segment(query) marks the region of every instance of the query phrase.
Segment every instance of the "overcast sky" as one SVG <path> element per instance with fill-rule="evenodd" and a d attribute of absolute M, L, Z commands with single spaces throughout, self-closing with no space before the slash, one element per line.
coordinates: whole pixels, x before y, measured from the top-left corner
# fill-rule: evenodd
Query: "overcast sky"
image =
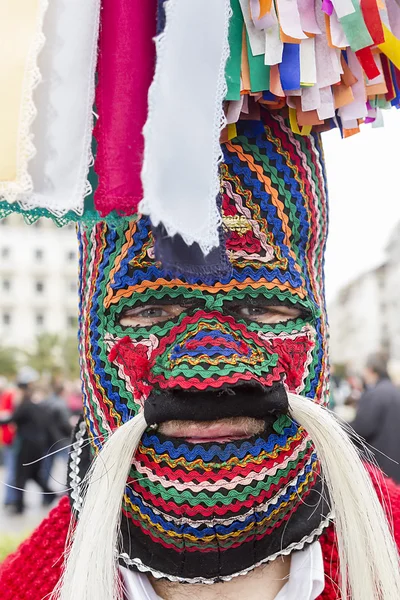
<path fill-rule="evenodd" d="M 394 109 L 384 112 L 385 128 L 374 129 L 369 125 L 363 125 L 359 134 L 343 141 L 338 130 L 331 131 L 323 135 L 328 174 L 330 205 L 330 231 L 328 241 L 326 261 L 326 280 L 328 301 L 332 299 L 341 287 L 363 272 L 368 270 L 383 261 L 385 254 L 385 248 L 393 228 L 400 219 L 400 154 L 399 150 L 400 130 L 400 111 Z"/>

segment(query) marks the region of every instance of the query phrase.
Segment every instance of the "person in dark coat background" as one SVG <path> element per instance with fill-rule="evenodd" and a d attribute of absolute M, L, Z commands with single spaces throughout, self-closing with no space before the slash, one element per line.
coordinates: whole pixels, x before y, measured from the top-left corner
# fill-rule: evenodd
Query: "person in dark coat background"
<path fill-rule="evenodd" d="M 367 388 L 359 400 L 356 417 L 351 424 L 356 433 L 365 439 L 372 449 L 376 449 L 375 458 L 379 466 L 385 474 L 400 483 L 400 439 L 399 435 L 400 413 L 400 390 L 393 384 L 388 374 L 386 357 L 380 353 L 374 353 L 368 358 L 364 372 L 364 377 Z"/>
<path fill-rule="evenodd" d="M 49 504 L 56 498 L 56 494 L 50 489 L 43 474 L 41 459 L 46 454 L 48 446 L 49 432 L 51 428 L 50 416 L 47 408 L 33 401 L 34 385 L 38 378 L 37 372 L 29 367 L 23 367 L 17 375 L 17 386 L 20 392 L 20 400 L 13 414 L 1 420 L 2 424 L 13 423 L 16 428 L 16 450 L 15 499 L 14 509 L 17 514 L 22 514 L 25 508 L 24 501 L 24 490 L 28 481 L 33 480 L 41 487 L 44 493 L 44 504 Z"/>

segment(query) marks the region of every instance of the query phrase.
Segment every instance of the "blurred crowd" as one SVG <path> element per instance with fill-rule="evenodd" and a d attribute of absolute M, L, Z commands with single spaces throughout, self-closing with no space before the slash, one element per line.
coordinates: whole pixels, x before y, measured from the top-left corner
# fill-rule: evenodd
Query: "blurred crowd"
<path fill-rule="evenodd" d="M 0 460 L 3 466 L 3 504 L 9 513 L 22 514 L 25 510 L 25 491 L 28 481 L 34 481 L 43 491 L 43 506 L 49 505 L 56 499 L 56 494 L 52 487 L 51 477 L 55 461 L 62 461 L 66 470 L 72 430 L 77 421 L 82 410 L 80 382 L 65 382 L 57 378 L 49 381 L 43 380 L 33 368 L 27 366 L 19 370 L 15 381 L 10 382 L 0 376 Z"/>
<path fill-rule="evenodd" d="M 387 356 L 380 351 L 370 355 L 361 373 L 351 373 L 340 377 L 333 366 L 331 377 L 331 397 L 330 408 L 336 412 L 340 418 L 348 422 L 357 435 L 366 443 L 368 449 L 372 454 L 373 458 L 386 475 L 400 483 L 400 389 L 392 381 L 389 374 Z M 370 453 L 366 458 L 371 458 Z"/>

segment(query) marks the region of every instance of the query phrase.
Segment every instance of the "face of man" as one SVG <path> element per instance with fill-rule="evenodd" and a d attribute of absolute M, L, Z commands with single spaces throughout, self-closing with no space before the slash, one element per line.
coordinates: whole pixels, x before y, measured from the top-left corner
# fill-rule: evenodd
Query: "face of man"
<path fill-rule="evenodd" d="M 140 411 L 157 427 L 145 433 L 135 455 L 123 502 L 123 558 L 126 564 L 180 581 L 215 581 L 247 570 L 316 533 L 326 507 L 320 501 L 319 465 L 310 438 L 288 415 L 286 390 L 324 402 L 326 377 L 325 318 L 323 299 L 322 263 L 326 229 L 324 224 L 325 192 L 318 138 L 294 138 L 282 119 L 268 116 L 264 129 L 253 123 L 246 124 L 235 142 L 227 145 L 221 171 L 222 218 L 231 272 L 219 277 L 178 276 L 164 271 L 154 258 L 154 243 L 148 219 L 138 217 L 115 228 L 105 223 L 80 230 L 82 282 L 80 332 L 81 360 L 87 429 L 94 450 L 100 449 L 105 437 Z M 289 526 L 295 513 L 302 525 Z"/>

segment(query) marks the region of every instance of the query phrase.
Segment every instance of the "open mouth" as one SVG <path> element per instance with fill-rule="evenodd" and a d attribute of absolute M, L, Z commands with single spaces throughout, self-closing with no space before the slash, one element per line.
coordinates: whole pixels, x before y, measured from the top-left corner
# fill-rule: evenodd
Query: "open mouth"
<path fill-rule="evenodd" d="M 234 417 L 232 418 L 221 419 L 210 422 L 196 421 L 185 421 L 173 420 L 162 423 L 159 427 L 159 432 L 168 437 L 180 438 L 191 443 L 198 443 L 217 442 L 222 443 L 237 440 L 246 439 L 263 432 L 265 427 L 265 421 L 261 419 L 250 418 L 246 417 Z"/>

